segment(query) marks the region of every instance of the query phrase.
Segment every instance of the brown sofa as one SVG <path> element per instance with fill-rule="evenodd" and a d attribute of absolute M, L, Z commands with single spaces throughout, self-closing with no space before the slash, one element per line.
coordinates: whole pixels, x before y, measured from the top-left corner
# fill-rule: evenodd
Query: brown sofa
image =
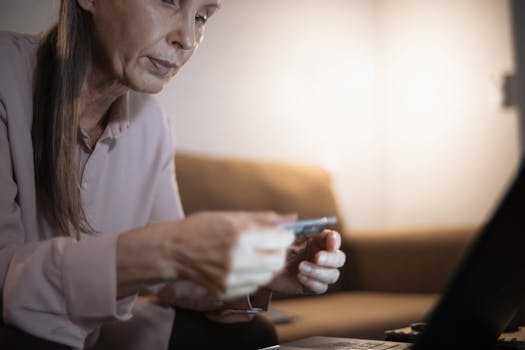
<path fill-rule="evenodd" d="M 382 339 L 385 330 L 402 327 L 414 322 L 421 321 L 436 301 L 446 282 L 476 230 L 472 228 L 435 228 L 396 230 L 350 231 L 342 221 L 337 228 L 343 235 L 343 249 L 347 254 L 347 262 L 342 272 L 341 279 L 327 294 L 319 296 L 297 297 L 275 296 L 270 308 L 281 311 L 289 318 L 289 322 L 277 324 L 277 331 L 281 342 L 288 341 L 312 335 L 324 335 Z M 203 210 L 273 210 L 284 213 L 296 212 L 301 219 L 335 214 L 341 219 L 333 191 L 329 174 L 317 166 L 237 159 L 223 159 L 179 153 L 176 157 L 176 173 L 183 205 L 187 214 Z"/>

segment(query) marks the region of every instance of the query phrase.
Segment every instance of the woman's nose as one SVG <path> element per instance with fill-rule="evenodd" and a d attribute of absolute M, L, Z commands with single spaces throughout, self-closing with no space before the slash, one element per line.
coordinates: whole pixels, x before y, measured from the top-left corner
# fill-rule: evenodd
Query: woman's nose
<path fill-rule="evenodd" d="M 197 44 L 197 36 L 195 30 L 195 24 L 193 19 L 179 18 L 179 20 L 175 22 L 173 29 L 169 34 L 167 39 L 171 45 L 180 47 L 185 50 L 192 50 L 196 48 Z"/>

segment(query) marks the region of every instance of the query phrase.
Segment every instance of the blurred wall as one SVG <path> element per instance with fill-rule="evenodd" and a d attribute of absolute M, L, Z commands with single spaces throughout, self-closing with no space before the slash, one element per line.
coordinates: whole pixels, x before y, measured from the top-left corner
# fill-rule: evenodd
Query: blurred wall
<path fill-rule="evenodd" d="M 57 16 L 59 0 L 0 0 L 0 30 L 6 30 L 31 33 L 39 32 L 45 29 L 53 23 Z"/>
<path fill-rule="evenodd" d="M 514 87 L 518 92 L 511 96 L 510 100 L 517 104 L 520 122 L 521 146 L 522 156 L 525 146 L 525 98 L 524 94 L 525 90 L 525 3 L 520 0 L 511 0 L 510 5 L 512 16 L 513 32 L 514 40 L 513 40 L 515 49 L 514 50 L 515 71 L 514 78 L 516 79 L 514 82 Z"/>
<path fill-rule="evenodd" d="M 178 149 L 214 155 L 314 163 L 321 164 L 331 171 L 346 221 L 354 228 L 478 224 L 486 218 L 516 166 L 518 147 L 516 112 L 500 108 L 499 81 L 502 75 L 513 70 L 510 23 L 507 0 L 223 0 L 221 12 L 210 21 L 204 43 L 195 56 L 159 97 L 173 121 Z M 58 1 L 1 0 L 0 29 L 35 32 L 51 23 Z"/>
<path fill-rule="evenodd" d="M 477 222 L 488 215 L 515 167 L 519 151 L 518 120 L 515 109 L 504 110 L 501 106 L 501 83 L 503 75 L 513 71 L 512 29 L 508 2 L 497 0 L 447 0 L 431 1 L 409 0 L 386 0 L 382 2 L 381 37 L 383 50 L 381 56 L 384 71 L 383 112 L 388 126 L 386 159 L 387 177 L 387 223 L 394 226 L 404 225 L 451 224 Z"/>

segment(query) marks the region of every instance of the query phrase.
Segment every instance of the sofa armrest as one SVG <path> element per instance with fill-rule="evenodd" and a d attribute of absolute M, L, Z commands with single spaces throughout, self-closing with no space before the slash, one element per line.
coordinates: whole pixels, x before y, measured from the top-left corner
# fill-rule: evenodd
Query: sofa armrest
<path fill-rule="evenodd" d="M 475 228 L 446 228 L 448 229 L 394 230 L 371 231 L 361 232 L 351 232 L 346 235 L 346 242 L 348 260 L 345 273 L 345 286 L 350 289 L 394 292 L 435 293 L 442 291 L 465 251 L 477 231 Z"/>

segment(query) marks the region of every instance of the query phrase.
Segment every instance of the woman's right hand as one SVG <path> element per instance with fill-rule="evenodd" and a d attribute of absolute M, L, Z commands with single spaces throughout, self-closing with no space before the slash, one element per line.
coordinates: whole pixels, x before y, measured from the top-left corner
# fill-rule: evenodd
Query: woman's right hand
<path fill-rule="evenodd" d="M 206 288 L 211 294 L 223 299 L 230 299 L 253 292 L 270 281 L 284 267 L 287 247 L 294 241 L 293 232 L 279 228 L 280 223 L 294 219 L 294 217 L 279 215 L 272 212 L 200 212 L 178 221 L 147 226 L 144 230 L 133 231 L 120 235 L 117 252 L 118 262 L 119 295 L 126 294 L 130 282 L 140 279 L 140 271 L 145 272 L 151 282 L 166 282 L 181 279 L 190 280 Z M 157 278 L 151 278 L 154 272 L 147 269 L 156 269 L 159 273 Z M 134 261 L 139 270 L 133 270 Z M 141 247 L 147 251 L 137 252 Z M 150 260 L 146 264 L 143 259 Z"/>
<path fill-rule="evenodd" d="M 171 237 L 172 258 L 174 262 L 174 272 L 177 277 L 191 280 L 223 298 L 228 299 L 251 293 L 268 282 L 284 267 L 287 247 L 293 242 L 294 237 L 291 232 L 278 228 L 278 224 L 290 219 L 273 213 L 259 213 L 203 212 L 190 216 L 181 222 L 182 230 Z"/>

